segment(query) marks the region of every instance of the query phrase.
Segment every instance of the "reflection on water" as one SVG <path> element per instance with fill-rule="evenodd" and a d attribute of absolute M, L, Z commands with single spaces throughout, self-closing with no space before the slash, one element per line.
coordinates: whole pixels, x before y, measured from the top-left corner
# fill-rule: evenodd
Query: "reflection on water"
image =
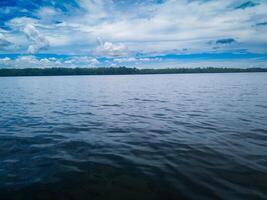
<path fill-rule="evenodd" d="M 252 73 L 250 74 L 209 74 L 110 76 L 44 77 L 30 77 L 0 78 L 0 194 L 3 199 L 124 199 L 238 199 L 267 198 L 267 73 Z"/>

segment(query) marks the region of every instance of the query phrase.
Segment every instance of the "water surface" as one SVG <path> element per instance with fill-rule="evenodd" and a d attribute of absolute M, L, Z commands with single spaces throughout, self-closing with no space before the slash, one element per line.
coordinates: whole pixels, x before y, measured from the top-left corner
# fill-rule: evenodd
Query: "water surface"
<path fill-rule="evenodd" d="M 243 73 L 241 74 L 202 74 L 107 76 L 22 77 L 0 78 L 0 194 L 3 199 L 106 199 L 263 199 L 267 198 L 267 73 Z"/>

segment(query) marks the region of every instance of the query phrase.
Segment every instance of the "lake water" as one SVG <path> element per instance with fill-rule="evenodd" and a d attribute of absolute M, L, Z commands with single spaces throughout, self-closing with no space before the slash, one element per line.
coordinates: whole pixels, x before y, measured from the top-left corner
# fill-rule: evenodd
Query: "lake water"
<path fill-rule="evenodd" d="M 267 199 L 267 73 L 243 73 L 241 74 L 188 74 L 166 75 L 86 76 L 42 77 L 16 77 L 0 78 L 0 191 L 1 199 L 35 200 L 40 199 L 96 199 L 100 200 L 117 199 L 221 199 Z"/>

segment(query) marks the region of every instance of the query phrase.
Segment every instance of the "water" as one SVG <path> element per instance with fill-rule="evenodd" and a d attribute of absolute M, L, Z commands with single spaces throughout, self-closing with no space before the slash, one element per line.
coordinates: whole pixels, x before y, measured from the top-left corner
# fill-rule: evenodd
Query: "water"
<path fill-rule="evenodd" d="M 20 77 L 0 78 L 0 191 L 1 199 L 72 199 L 231 199 L 267 199 L 267 73 L 244 73 L 240 74 L 200 74 L 111 76 L 31 77 Z"/>

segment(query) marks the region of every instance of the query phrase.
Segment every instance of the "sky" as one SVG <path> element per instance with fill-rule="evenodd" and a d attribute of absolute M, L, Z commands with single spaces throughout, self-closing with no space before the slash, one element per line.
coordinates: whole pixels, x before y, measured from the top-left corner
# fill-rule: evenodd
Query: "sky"
<path fill-rule="evenodd" d="M 0 0 L 0 68 L 53 67 L 111 67 L 121 66 L 143 68 L 190 67 L 238 67 L 242 68 L 253 67 L 267 67 L 267 0 L 261 0 L 140 0 L 13 0 Z"/>

